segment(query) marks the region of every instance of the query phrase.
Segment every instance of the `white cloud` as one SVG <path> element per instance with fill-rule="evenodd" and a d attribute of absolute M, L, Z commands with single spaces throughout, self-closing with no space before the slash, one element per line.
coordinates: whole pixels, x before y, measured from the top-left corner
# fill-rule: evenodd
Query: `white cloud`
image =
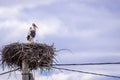
<path fill-rule="evenodd" d="M 21 8 L 17 7 L 13 6 L 15 7 L 0 7 L 0 14 L 1 18 L 5 19 L 6 18 L 10 19 L 9 18 L 11 19 L 12 18 L 14 18 L 20 15 L 21 11 Z"/>
<path fill-rule="evenodd" d="M 112 13 L 110 13 L 107 9 L 101 8 L 103 9 L 99 8 L 96 8 L 92 6 L 86 4 L 87 0 L 83 3 L 70 2 L 66 3 L 66 5 L 60 8 L 63 8 L 63 10 L 66 10 L 64 14 L 62 15 L 63 19 L 64 19 L 66 20 L 62 23 L 64 23 L 64 27 L 61 27 L 59 30 L 59 32 L 63 32 L 57 36 L 68 37 L 73 37 L 71 38 L 75 37 L 83 39 L 85 38 L 86 39 L 97 38 L 95 37 L 99 38 L 100 36 L 100 34 L 105 34 L 103 33 L 109 32 L 109 34 L 111 30 L 116 29 L 119 27 L 120 23 L 119 24 L 120 20 L 117 18 L 113 16 L 116 16 Z M 95 0 L 91 0 L 93 1 Z"/>
<path fill-rule="evenodd" d="M 52 80 L 50 79 L 55 80 L 68 80 L 70 76 L 71 78 L 71 75 L 69 74 L 61 73 L 57 73 L 59 74 L 54 74 L 50 76 L 38 76 L 34 79 L 39 80 Z M 74 74 L 73 76 L 75 77 Z"/>
<path fill-rule="evenodd" d="M 69 76 L 63 73 L 57 73 L 59 74 L 54 74 L 50 76 L 44 76 L 36 75 L 38 76 L 34 79 L 37 80 L 52 80 L 50 79 L 55 80 L 67 80 L 68 77 Z"/>
<path fill-rule="evenodd" d="M 35 0 L 37 1 L 33 0 L 29 1 L 30 0 L 23 0 L 19 2 L 15 5 L 17 5 L 25 7 L 31 8 L 35 7 L 39 5 L 48 5 L 53 3 L 57 0 Z"/>
<path fill-rule="evenodd" d="M 10 0 L 3 0 L 5 1 L 0 1 L 2 6 L 9 6 L 7 7 L 11 6 L 15 6 L 13 7 L 17 6 L 25 8 L 31 8 L 35 7 L 39 5 L 49 5 L 57 1 L 58 0 L 30 0 L 32 1 L 26 0 L 17 1 L 19 0 L 14 0 L 8 1 Z"/>
<path fill-rule="evenodd" d="M 62 31 L 61 29 L 62 32 L 60 36 L 72 37 L 73 39 L 73 37 L 80 38 L 82 39 L 87 38 L 87 39 L 91 37 L 95 37 L 99 35 L 100 31 L 98 30 L 82 30 L 76 29 L 72 29 L 64 28 L 64 26 Z"/>
<path fill-rule="evenodd" d="M 45 19 L 40 21 L 38 25 L 39 29 L 38 30 L 38 35 L 42 37 L 49 35 L 52 35 L 50 34 L 54 35 L 58 35 L 60 33 L 59 29 L 64 28 L 60 26 L 62 26 L 62 23 L 59 19 L 55 18 L 47 18 Z"/>
<path fill-rule="evenodd" d="M 81 78 L 81 80 L 91 80 L 91 79 L 93 76 L 89 74 L 85 74 L 87 75 L 83 75 Z"/>
<path fill-rule="evenodd" d="M 87 62 L 85 63 L 94 62 L 104 62 L 102 61 L 106 62 L 110 62 L 113 61 L 111 62 L 119 61 L 120 53 L 118 53 L 112 52 L 114 53 L 110 52 L 112 53 L 108 52 L 109 53 L 105 52 L 94 52 L 90 51 L 92 52 L 88 51 L 90 52 L 78 52 L 68 53 L 62 52 L 59 54 L 58 52 L 56 58 L 59 64 L 60 63 L 83 63 Z"/>
<path fill-rule="evenodd" d="M 6 20 L 5 22 L 1 22 L 0 25 L 0 27 L 1 25 L 0 30 L 4 30 L 5 31 L 1 33 L 2 35 L 6 34 L 6 36 L 2 36 L 5 38 L 2 38 L 3 42 L 11 42 L 12 40 L 16 40 L 16 41 L 21 40 L 20 37 L 23 36 L 23 39 L 25 37 L 27 33 L 27 29 L 28 27 L 27 22 L 25 22 L 27 23 L 16 20 Z M 17 39 L 18 39 L 19 40 L 17 40 Z"/>
<path fill-rule="evenodd" d="M 25 15 L 23 10 L 26 9 L 30 9 L 43 5 L 50 5 L 58 1 L 56 0 L 30 0 L 32 1 L 26 0 L 20 0 L 22 1 L 15 0 L 11 1 L 13 0 L 10 1 L 6 0 L 7 1 L 3 0 L 5 1 L 0 1 L 0 4 L 4 6 L 0 6 L 0 15 L 2 19 L 16 19 L 24 16 Z M 8 5 L 5 5 L 6 4 Z"/>
<path fill-rule="evenodd" d="M 35 79 L 36 80 L 92 80 L 97 77 L 90 74 L 83 74 L 74 72 L 70 72 L 66 71 L 68 72 L 64 71 L 59 73 L 58 74 L 54 74 L 49 76 L 43 76 L 37 75 Z"/>

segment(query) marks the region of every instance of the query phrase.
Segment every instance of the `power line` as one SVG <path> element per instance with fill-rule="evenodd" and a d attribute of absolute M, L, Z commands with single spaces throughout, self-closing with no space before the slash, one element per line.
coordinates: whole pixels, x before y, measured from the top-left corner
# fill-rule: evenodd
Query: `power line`
<path fill-rule="evenodd" d="M 19 70 L 19 68 L 12 70 L 6 72 L 0 73 L 0 75 L 2 75 L 15 71 Z"/>
<path fill-rule="evenodd" d="M 74 66 L 81 65 L 79 66 L 86 65 L 115 65 L 120 64 L 120 62 L 108 62 L 104 63 L 86 63 L 74 64 L 52 64 L 52 66 Z"/>
<path fill-rule="evenodd" d="M 67 51 L 71 53 L 74 53 L 69 49 L 60 49 L 55 51 L 56 52 Z"/>
<path fill-rule="evenodd" d="M 96 73 L 83 71 L 76 70 L 64 68 L 52 67 L 55 69 L 57 69 L 69 71 L 82 73 L 86 74 L 90 74 L 95 75 L 108 77 L 115 78 L 119 78 L 120 80 L 120 76 L 116 76 L 104 74 Z"/>

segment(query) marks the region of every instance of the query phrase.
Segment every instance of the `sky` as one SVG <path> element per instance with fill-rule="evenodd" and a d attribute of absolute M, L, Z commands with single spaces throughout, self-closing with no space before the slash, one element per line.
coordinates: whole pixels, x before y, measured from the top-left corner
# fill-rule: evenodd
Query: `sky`
<path fill-rule="evenodd" d="M 1 35 L 0 42 L 0 48 L 5 47 L 3 46 L 14 42 L 22 42 L 27 43 L 26 36 L 28 32 L 28 30 L 32 23 L 34 23 L 38 26 L 37 33 L 35 40 L 36 42 L 41 43 L 45 43 L 50 45 L 54 43 L 54 46 L 57 50 L 62 49 L 68 49 L 72 51 L 72 52 L 67 51 L 63 51 L 56 53 L 56 58 L 58 62 L 56 63 L 75 63 L 100 62 L 119 62 L 120 60 L 120 14 L 120 0 L 0 0 L 0 37 Z M 40 73 L 40 70 L 37 70 L 34 75 L 36 80 L 109 80 L 118 80 L 118 79 L 87 74 L 77 73 L 65 71 L 55 70 L 49 71 L 51 72 L 46 72 L 43 74 Z M 73 69 L 86 71 L 99 73 L 113 75 L 120 75 L 120 68 L 119 70 L 120 65 L 106 65 L 102 66 L 77 66 L 63 67 Z M 13 73 L 9 79 L 10 80 L 20 80 L 21 78 L 20 72 L 16 72 L 16 75 L 17 79 L 15 78 L 14 73 Z M 0 77 L 3 80 L 7 80 L 9 74 L 7 74 Z M 0 73 L 4 72 L 1 67 L 0 72 Z M 6 69 L 5 71 L 9 70 L 10 69 Z"/>

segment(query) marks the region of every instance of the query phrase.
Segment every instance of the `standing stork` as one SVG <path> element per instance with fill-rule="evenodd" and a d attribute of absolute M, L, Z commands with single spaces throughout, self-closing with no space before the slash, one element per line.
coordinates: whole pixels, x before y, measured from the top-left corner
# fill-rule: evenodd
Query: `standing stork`
<path fill-rule="evenodd" d="M 35 23 L 32 23 L 32 27 L 29 28 L 29 33 L 28 31 L 27 39 L 30 43 L 34 43 L 34 39 L 36 35 L 36 29 L 38 28 Z"/>

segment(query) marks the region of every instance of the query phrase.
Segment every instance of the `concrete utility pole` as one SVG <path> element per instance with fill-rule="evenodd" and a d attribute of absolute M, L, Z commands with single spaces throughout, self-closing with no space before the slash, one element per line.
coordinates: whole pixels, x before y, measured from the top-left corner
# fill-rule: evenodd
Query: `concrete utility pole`
<path fill-rule="evenodd" d="M 33 76 L 32 72 L 31 74 L 28 66 L 28 65 L 24 59 L 22 62 L 22 80 L 34 80 Z"/>

